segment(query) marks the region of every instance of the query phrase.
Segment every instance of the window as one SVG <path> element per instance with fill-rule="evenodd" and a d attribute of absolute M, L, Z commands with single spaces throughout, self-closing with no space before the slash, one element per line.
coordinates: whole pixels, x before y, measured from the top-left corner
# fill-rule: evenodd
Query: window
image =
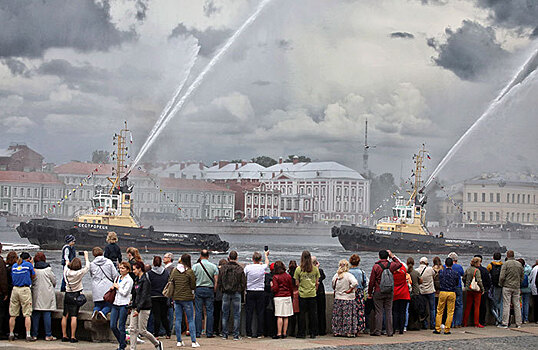
<path fill-rule="evenodd" d="M 352 197 L 355 197 L 355 188 L 353 188 L 352 187 L 351 192 Z"/>
<path fill-rule="evenodd" d="M 8 196 L 9 192 L 9 188 L 6 186 L 5 185 L 3 189 L 4 195 L 4 196 Z"/>
<path fill-rule="evenodd" d="M 486 200 L 486 194 L 484 193 L 483 192 L 481 198 L 482 196 L 482 202 L 485 202 Z"/>
<path fill-rule="evenodd" d="M 494 198 L 494 194 L 492 193 L 491 192 L 489 197 L 490 197 L 489 201 L 491 202 L 495 201 L 492 199 Z"/>
<path fill-rule="evenodd" d="M 497 193 L 496 196 L 496 202 L 500 202 L 500 193 Z"/>
<path fill-rule="evenodd" d="M 261 205 L 265 205 L 265 196 L 262 195 L 260 198 L 260 203 Z"/>
<path fill-rule="evenodd" d="M 473 195 L 474 199 L 474 202 L 477 202 L 478 197 L 478 193 L 474 193 L 474 197 Z"/>
<path fill-rule="evenodd" d="M 20 197 L 24 197 L 24 188 L 20 188 Z M 21 211 L 22 213 L 22 210 Z"/>
<path fill-rule="evenodd" d="M 520 201 L 520 194 L 517 194 L 517 202 L 519 205 Z"/>
<path fill-rule="evenodd" d="M 473 212 L 473 220 L 476 221 L 477 221 L 477 212 L 475 212 L 477 211 Z"/>
<path fill-rule="evenodd" d="M 39 193 L 38 195 L 39 190 L 37 189 L 38 188 L 34 189 L 34 197 L 37 198 L 39 197 Z M 37 210 L 34 211 L 37 212 Z"/>
<path fill-rule="evenodd" d="M 346 196 L 347 198 L 348 194 L 348 188 L 346 188 L 348 187 L 344 188 L 344 196 Z"/>
<path fill-rule="evenodd" d="M 522 198 L 522 204 L 525 204 L 525 196 L 523 193 Z M 519 198 L 519 195 L 518 196 Z"/>
<path fill-rule="evenodd" d="M 527 213 L 527 222 L 530 222 L 530 213 Z"/>
<path fill-rule="evenodd" d="M 254 195 L 254 204 L 257 205 L 258 203 L 258 195 Z"/>
<path fill-rule="evenodd" d="M 500 221 L 500 216 L 499 212 L 496 212 L 496 220 L 497 222 Z"/>
<path fill-rule="evenodd" d="M 493 221 L 493 212 L 489 212 L 489 221 Z"/>
<path fill-rule="evenodd" d="M 249 196 L 251 195 L 247 196 L 247 204 L 250 205 L 251 203 L 251 196 Z"/>
<path fill-rule="evenodd" d="M 341 188 L 339 187 L 337 187 L 336 191 L 336 195 L 339 196 L 341 195 Z"/>
<path fill-rule="evenodd" d="M 527 199 L 527 203 L 530 204 L 530 194 L 528 194 Z"/>
<path fill-rule="evenodd" d="M 470 202 L 471 202 L 471 193 L 467 193 L 467 201 Z"/>
<path fill-rule="evenodd" d="M 512 194 L 511 202 L 514 203 L 515 203 L 515 194 Z"/>

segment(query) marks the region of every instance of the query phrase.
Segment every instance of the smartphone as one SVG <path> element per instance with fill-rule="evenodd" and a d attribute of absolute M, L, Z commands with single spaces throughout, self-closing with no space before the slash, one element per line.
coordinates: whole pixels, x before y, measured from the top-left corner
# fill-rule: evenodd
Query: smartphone
<path fill-rule="evenodd" d="M 78 255 L 83 256 L 84 256 L 84 251 L 80 251 L 79 250 Z"/>
<path fill-rule="evenodd" d="M 264 247 L 264 251 L 268 251 L 269 249 L 269 248 L 266 244 Z"/>

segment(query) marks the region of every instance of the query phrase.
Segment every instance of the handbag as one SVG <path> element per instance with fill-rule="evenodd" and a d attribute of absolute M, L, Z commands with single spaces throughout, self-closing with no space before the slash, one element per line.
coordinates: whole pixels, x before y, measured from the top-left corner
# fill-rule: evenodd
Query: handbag
<path fill-rule="evenodd" d="M 83 293 L 81 291 L 80 294 L 77 296 L 73 298 L 73 303 L 79 307 L 79 308 L 83 306 L 87 301 L 87 299 Z M 70 283 L 68 280 L 67 275 L 64 271 L 64 276 L 67 283 L 70 287 Z"/>
<path fill-rule="evenodd" d="M 117 289 L 114 288 L 114 289 L 109 290 L 104 294 L 103 299 L 106 302 L 112 304 L 115 300 Z M 116 283 L 119 278 L 118 276 L 116 279 Z"/>
<path fill-rule="evenodd" d="M 469 289 L 472 291 L 478 292 L 480 291 L 480 287 L 477 282 L 475 277 L 476 273 L 477 270 L 475 270 L 473 274 L 473 277 L 470 284 Z"/>
<path fill-rule="evenodd" d="M 162 292 L 163 296 L 164 296 L 170 299 L 171 298 L 173 297 L 174 293 L 175 285 L 172 279 L 170 279 L 165 286 Z"/>

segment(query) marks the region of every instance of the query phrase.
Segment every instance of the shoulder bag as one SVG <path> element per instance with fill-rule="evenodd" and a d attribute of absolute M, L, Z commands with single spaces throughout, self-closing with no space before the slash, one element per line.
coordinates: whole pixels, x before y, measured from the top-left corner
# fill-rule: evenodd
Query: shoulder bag
<path fill-rule="evenodd" d="M 106 292 L 103 297 L 103 300 L 108 303 L 113 304 L 114 301 L 116 296 L 117 290 L 117 289 L 113 288 L 115 289 L 111 289 Z M 119 277 L 117 277 L 115 282 L 119 281 Z"/>
<path fill-rule="evenodd" d="M 473 274 L 473 277 L 470 284 L 469 289 L 472 291 L 479 292 L 480 290 L 480 288 L 476 280 L 476 277 L 475 277 L 477 269 L 476 268 Z"/>
<path fill-rule="evenodd" d="M 169 280 L 165 286 L 162 292 L 163 296 L 164 296 L 170 299 L 173 297 L 174 293 L 175 285 L 172 276 L 174 269 L 170 275 Z"/>
<path fill-rule="evenodd" d="M 209 278 L 213 284 L 214 285 L 215 285 L 214 278 L 210 275 L 205 267 L 202 262 L 204 260 L 200 260 L 200 264 L 202 267 L 204 271 Z"/>
<path fill-rule="evenodd" d="M 87 299 L 85 296 L 81 291 L 80 294 L 77 296 L 73 298 L 72 302 L 78 306 L 79 308 L 83 306 L 87 301 Z M 69 287 L 71 288 L 70 283 L 68 280 L 66 271 L 65 273 L 64 271 L 64 276 Z"/>

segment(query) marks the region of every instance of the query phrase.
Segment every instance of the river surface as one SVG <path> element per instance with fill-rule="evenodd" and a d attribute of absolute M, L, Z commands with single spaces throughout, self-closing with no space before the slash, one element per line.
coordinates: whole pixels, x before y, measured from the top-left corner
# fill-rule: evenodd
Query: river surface
<path fill-rule="evenodd" d="M 269 246 L 271 263 L 280 259 L 287 266 L 290 260 L 296 260 L 299 265 L 302 250 L 306 249 L 316 256 L 329 279 L 335 274 L 340 259 L 348 259 L 353 252 L 345 251 L 336 238 L 321 236 L 290 235 L 286 236 L 256 235 L 221 235 L 222 239 L 227 240 L 230 244 L 230 249 L 238 252 L 240 262 L 247 263 L 251 262 L 252 253 L 256 251 L 263 252 L 264 246 Z M 528 264 L 533 265 L 538 256 L 538 243 L 536 239 L 511 239 L 509 240 L 499 240 L 499 243 L 516 252 L 516 258 L 523 257 Z M 378 259 L 378 254 L 374 252 L 357 252 L 361 258 L 360 266 L 369 274 L 373 265 Z M 61 256 L 60 251 L 43 251 L 57 276 L 61 276 Z M 28 243 L 28 241 L 19 237 L 15 230 L 0 230 L 0 243 Z M 413 256 L 418 267 L 418 261 L 422 255 L 399 254 L 396 250 L 394 253 L 402 260 L 406 260 L 408 256 Z M 458 261 L 466 269 L 472 256 L 463 254 Z M 225 254 L 218 254 L 210 256 L 210 261 L 217 264 L 220 259 L 227 257 Z M 85 276 L 83 281 L 85 290 L 90 290 L 91 284 L 89 276 Z M 141 253 L 145 262 L 151 264 L 153 255 Z M 484 257 L 484 266 L 491 261 L 491 257 Z M 327 281 L 325 285 L 326 291 L 332 287 Z M 198 258 L 198 253 L 193 253 L 193 262 Z M 431 263 L 434 255 L 426 255 Z M 127 247 L 122 245 L 120 240 L 120 246 L 123 252 Z M 7 252 L 3 251 L 2 256 L 6 256 Z M 443 263 L 445 257 L 441 256 Z M 180 257 L 175 255 L 176 260 Z M 90 252 L 90 260 L 92 259 Z"/>

